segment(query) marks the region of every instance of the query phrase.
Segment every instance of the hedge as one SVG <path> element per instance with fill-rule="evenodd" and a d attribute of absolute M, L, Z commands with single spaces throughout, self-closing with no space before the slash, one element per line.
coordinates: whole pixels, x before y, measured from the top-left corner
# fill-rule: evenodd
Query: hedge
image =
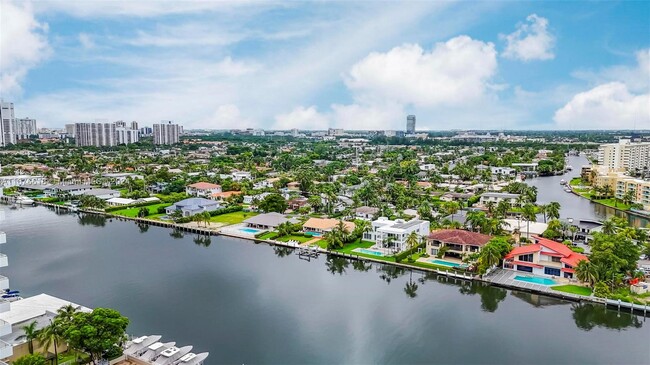
<path fill-rule="evenodd" d="M 231 213 L 244 210 L 243 209 L 243 207 L 239 205 L 234 205 L 236 206 L 233 206 L 222 208 L 213 211 L 209 211 L 211 216 L 216 216 L 224 214 Z"/>
<path fill-rule="evenodd" d="M 394 256 L 395 257 L 395 261 L 399 263 L 400 262 L 408 257 L 412 254 L 417 252 L 419 248 L 424 248 L 424 244 L 420 244 L 408 250 L 399 253 Z"/>
<path fill-rule="evenodd" d="M 152 202 L 143 202 L 139 203 L 131 204 L 116 206 L 110 206 L 105 208 L 104 211 L 107 212 L 117 211 L 118 210 L 130 208 L 147 206 L 152 205 L 159 204 L 162 202 L 158 201 L 154 201 Z"/>

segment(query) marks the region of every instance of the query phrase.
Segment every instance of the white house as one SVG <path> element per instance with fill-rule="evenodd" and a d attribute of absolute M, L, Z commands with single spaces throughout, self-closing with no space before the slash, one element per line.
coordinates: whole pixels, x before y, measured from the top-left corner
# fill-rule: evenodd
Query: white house
<path fill-rule="evenodd" d="M 502 201 L 506 201 L 513 206 L 518 205 L 518 199 L 521 194 L 499 193 L 493 192 L 489 192 L 481 195 L 479 203 L 480 205 L 485 206 L 489 204 L 487 203 L 492 203 L 497 204 Z"/>
<path fill-rule="evenodd" d="M 260 202 L 267 196 L 271 194 L 272 193 L 266 192 L 255 195 L 245 195 L 243 198 L 243 203 L 246 204 L 252 204 L 254 200 L 256 200 Z"/>
<path fill-rule="evenodd" d="M 246 171 L 235 171 L 231 173 L 232 180 L 234 181 L 249 180 L 251 179 L 251 173 Z"/>
<path fill-rule="evenodd" d="M 218 209 L 222 206 L 219 203 L 213 200 L 202 198 L 189 198 L 176 203 L 166 208 L 166 214 L 172 214 L 176 211 L 180 211 L 183 217 L 191 216 L 206 211 L 213 211 Z"/>
<path fill-rule="evenodd" d="M 186 193 L 191 196 L 204 197 L 210 197 L 212 194 L 222 192 L 222 189 L 220 185 L 206 182 L 199 182 L 186 186 Z"/>
<path fill-rule="evenodd" d="M 363 206 L 355 209 L 355 216 L 357 219 L 372 220 L 377 213 L 379 212 L 379 208 L 371 207 L 367 206 Z"/>
<path fill-rule="evenodd" d="M 399 251 L 407 249 L 406 241 L 411 232 L 415 232 L 420 239 L 429 235 L 430 231 L 430 222 L 425 220 L 414 219 L 408 222 L 400 219 L 393 221 L 385 217 L 382 217 L 372 222 L 372 229 L 364 234 L 363 239 L 374 242 L 380 247 L 393 247 Z"/>

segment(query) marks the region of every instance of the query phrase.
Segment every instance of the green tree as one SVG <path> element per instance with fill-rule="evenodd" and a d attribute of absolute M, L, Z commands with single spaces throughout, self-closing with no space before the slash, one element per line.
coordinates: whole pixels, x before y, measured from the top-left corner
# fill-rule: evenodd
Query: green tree
<path fill-rule="evenodd" d="M 46 365 L 47 361 L 46 360 L 42 354 L 28 354 L 30 355 L 25 355 L 17 359 L 13 362 L 13 364 L 18 365 Z"/>
<path fill-rule="evenodd" d="M 546 216 L 551 220 L 560 218 L 560 211 L 561 207 L 560 203 L 554 201 L 549 203 L 546 207 Z M 546 223 L 546 218 L 545 221 Z"/>
<path fill-rule="evenodd" d="M 37 339 L 38 334 L 37 323 L 38 322 L 34 321 L 29 324 L 22 327 L 22 329 L 25 334 L 25 338 L 28 343 L 28 350 L 31 355 L 34 351 L 33 342 L 36 338 Z"/>
<path fill-rule="evenodd" d="M 285 199 L 279 194 L 269 194 L 259 203 L 259 208 L 265 212 L 275 212 L 282 213 L 288 209 L 288 205 Z"/>
<path fill-rule="evenodd" d="M 145 217 L 149 215 L 149 209 L 146 207 L 140 207 L 138 211 L 137 216 L 141 218 Z"/>
<path fill-rule="evenodd" d="M 58 364 L 58 344 L 62 339 L 60 324 L 60 321 L 53 320 L 50 324 L 39 331 L 37 338 L 40 343 L 46 351 L 52 346 L 54 347 L 55 360 L 55 364 Z"/>
<path fill-rule="evenodd" d="M 129 322 L 128 318 L 123 316 L 116 310 L 104 308 L 97 308 L 90 312 L 78 312 L 74 314 L 71 321 L 65 324 L 62 329 L 63 337 L 70 347 L 89 354 L 92 363 L 96 365 L 107 353 L 113 353 L 126 339 L 126 329 Z"/>
<path fill-rule="evenodd" d="M 532 221 L 536 221 L 536 209 L 535 205 L 530 203 L 526 203 L 522 208 L 522 218 L 526 220 L 527 226 L 527 237 L 530 237 L 530 222 Z"/>
<path fill-rule="evenodd" d="M 406 242 L 407 249 L 415 249 L 420 243 L 419 237 L 417 233 L 414 231 L 408 235 L 405 244 Z"/>
<path fill-rule="evenodd" d="M 586 260 L 581 260 L 575 268 L 575 271 L 577 279 L 588 284 L 593 287 L 598 278 L 598 274 L 596 268 L 593 264 Z"/>

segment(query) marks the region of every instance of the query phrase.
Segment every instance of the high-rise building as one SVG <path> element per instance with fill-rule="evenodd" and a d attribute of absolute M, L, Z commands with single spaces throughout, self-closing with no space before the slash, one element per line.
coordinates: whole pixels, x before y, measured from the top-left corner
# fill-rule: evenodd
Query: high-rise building
<path fill-rule="evenodd" d="M 413 134 L 415 133 L 416 123 L 416 116 L 414 115 L 409 115 L 407 116 L 406 133 L 409 134 Z"/>
<path fill-rule="evenodd" d="M 9 102 L 4 102 L 0 101 L 0 146 L 5 146 L 16 143 L 16 136 L 14 130 L 15 119 L 14 112 L 14 104 Z"/>
<path fill-rule="evenodd" d="M 172 123 L 172 121 L 164 121 L 159 124 L 153 124 L 153 143 L 159 145 L 164 145 L 175 144 L 179 142 L 179 137 L 182 132 L 182 128 L 180 125 Z"/>
<path fill-rule="evenodd" d="M 150 127 L 141 127 L 139 131 L 141 136 L 148 136 L 152 135 L 153 131 L 154 130 Z"/>
<path fill-rule="evenodd" d="M 127 127 L 125 122 L 119 121 L 113 123 L 105 122 L 83 123 L 74 123 L 74 135 L 77 146 L 114 146 L 120 144 L 129 144 L 138 142 L 138 131 Z"/>
<path fill-rule="evenodd" d="M 75 124 L 66 124 L 65 127 L 65 131 L 68 136 L 73 137 L 75 136 Z"/>
<path fill-rule="evenodd" d="M 138 122 L 136 121 L 132 121 L 130 124 L 130 129 L 133 130 L 134 130 L 138 131 L 139 127 L 138 129 Z"/>
<path fill-rule="evenodd" d="M 618 143 L 604 144 L 599 147 L 598 156 L 598 164 L 613 170 L 626 170 L 650 168 L 650 143 L 633 143 L 628 139 L 620 139 Z"/>
<path fill-rule="evenodd" d="M 29 136 L 38 134 L 36 123 L 36 120 L 28 118 L 16 118 L 14 125 L 14 133 L 18 139 L 24 139 L 29 138 Z"/>

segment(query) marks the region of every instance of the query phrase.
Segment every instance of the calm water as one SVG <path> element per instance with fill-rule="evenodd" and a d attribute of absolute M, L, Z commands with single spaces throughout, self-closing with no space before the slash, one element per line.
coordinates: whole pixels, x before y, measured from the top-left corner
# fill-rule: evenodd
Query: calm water
<path fill-rule="evenodd" d="M 638 227 L 646 227 L 650 222 L 646 219 L 635 216 L 629 216 L 612 208 L 602 206 L 591 202 L 574 194 L 565 192 L 563 187 L 560 183 L 561 180 L 570 181 L 572 178 L 580 176 L 580 168 L 585 165 L 589 164 L 585 156 L 568 156 L 568 165 L 573 166 L 573 170 L 563 175 L 559 176 L 539 177 L 525 181 L 530 185 L 538 187 L 538 203 L 546 203 L 557 200 L 561 205 L 561 218 L 588 219 L 593 219 L 602 220 L 614 215 L 623 217 L 627 217 L 631 224 Z"/>
<path fill-rule="evenodd" d="M 110 221 L 94 216 L 58 215 L 42 206 L 15 210 L 5 209 L 5 218 L 0 227 L 8 236 L 8 243 L 0 248 L 10 256 L 10 266 L 1 271 L 26 296 L 44 292 L 92 307 L 105 306 L 116 308 L 131 319 L 129 330 L 131 334 L 160 334 L 181 344 L 193 344 L 198 351 L 210 351 L 209 363 L 263 363 L 286 364 L 309 363 L 440 363 L 551 364 L 566 363 L 641 364 L 650 362 L 650 325 L 643 318 L 587 305 L 579 305 L 544 297 L 477 285 L 471 285 L 375 265 L 364 267 L 339 259 L 328 260 L 325 256 L 307 262 L 286 251 L 241 240 L 212 237 L 210 246 L 195 243 L 195 237 L 173 238 L 168 229 L 151 227 L 145 232 L 132 222 Z M 411 280 L 418 289 L 406 287 Z"/>

